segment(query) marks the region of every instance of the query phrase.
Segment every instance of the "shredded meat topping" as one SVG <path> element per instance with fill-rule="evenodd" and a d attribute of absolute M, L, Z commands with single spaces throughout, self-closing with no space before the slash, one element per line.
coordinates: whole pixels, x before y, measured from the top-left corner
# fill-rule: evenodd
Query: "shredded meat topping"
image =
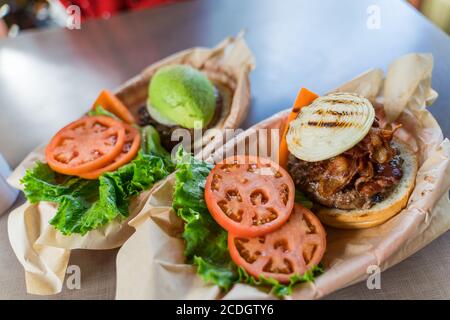
<path fill-rule="evenodd" d="M 362 141 L 349 150 L 333 158 L 316 162 L 308 162 L 300 160 L 290 155 L 288 163 L 288 168 L 297 187 L 298 187 L 317 202 L 325 206 L 343 209 L 351 209 L 370 208 L 374 203 L 382 201 L 399 182 L 403 174 L 401 169 L 402 161 L 398 151 L 391 146 L 393 135 L 398 126 L 391 128 L 380 128 L 376 119 L 369 132 Z"/>

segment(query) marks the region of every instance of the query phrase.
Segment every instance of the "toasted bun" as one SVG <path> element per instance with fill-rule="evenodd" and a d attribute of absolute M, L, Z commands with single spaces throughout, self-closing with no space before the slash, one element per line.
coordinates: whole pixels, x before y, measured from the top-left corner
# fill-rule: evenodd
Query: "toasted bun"
<path fill-rule="evenodd" d="M 414 152 L 404 143 L 394 137 L 393 144 L 400 152 L 400 154 L 404 161 L 402 166 L 403 176 L 400 182 L 391 193 L 389 197 L 371 207 L 370 209 L 364 209 L 344 210 L 331 208 L 327 208 L 320 206 L 315 211 L 321 222 L 329 226 L 346 229 L 359 229 L 373 227 L 383 223 L 402 210 L 406 205 L 415 184 L 415 180 L 418 168 L 418 161 Z"/>

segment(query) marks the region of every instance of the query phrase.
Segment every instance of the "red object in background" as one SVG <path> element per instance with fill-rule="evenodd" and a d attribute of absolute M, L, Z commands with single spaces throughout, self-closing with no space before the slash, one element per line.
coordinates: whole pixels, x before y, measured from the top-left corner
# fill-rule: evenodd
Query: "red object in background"
<path fill-rule="evenodd" d="M 416 9 L 420 10 L 422 2 L 422 0 L 409 0 L 409 1 Z"/>
<path fill-rule="evenodd" d="M 92 18 L 104 18 L 106 19 L 120 11 L 131 9 L 131 10 L 135 10 L 152 7 L 164 4 L 172 3 L 178 0 L 60 0 L 64 7 L 68 8 L 67 7 L 71 5 L 76 5 L 80 7 L 82 16 L 81 18 L 83 21 Z"/>
<path fill-rule="evenodd" d="M 164 4 L 170 3 L 176 1 L 166 0 L 126 0 L 124 1 L 129 9 L 140 9 L 147 8 Z"/>

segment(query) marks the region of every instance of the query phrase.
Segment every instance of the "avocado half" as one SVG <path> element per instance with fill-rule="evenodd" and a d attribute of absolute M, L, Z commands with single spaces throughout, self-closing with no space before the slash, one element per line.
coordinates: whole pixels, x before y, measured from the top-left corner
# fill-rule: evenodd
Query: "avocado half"
<path fill-rule="evenodd" d="M 149 113 L 154 119 L 163 124 L 171 126 L 176 125 L 191 129 L 197 126 L 206 127 L 213 117 L 216 106 L 216 100 L 215 89 L 213 85 L 205 75 L 196 69 L 186 65 L 171 65 L 159 69 L 152 78 L 149 84 L 147 106 Z"/>

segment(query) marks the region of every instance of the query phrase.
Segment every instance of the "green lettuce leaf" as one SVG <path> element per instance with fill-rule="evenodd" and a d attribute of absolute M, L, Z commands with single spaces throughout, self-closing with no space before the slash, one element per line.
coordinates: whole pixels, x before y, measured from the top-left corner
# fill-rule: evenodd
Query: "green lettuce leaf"
<path fill-rule="evenodd" d="M 214 283 L 225 289 L 229 289 L 238 277 L 229 255 L 227 244 L 227 232 L 219 226 L 210 215 L 204 200 L 204 189 L 206 178 L 212 168 L 210 164 L 197 160 L 188 154 L 186 154 L 181 147 L 177 154 L 177 167 L 173 206 L 178 215 L 185 221 L 185 225 L 183 236 L 185 243 L 185 255 L 188 263 L 192 263 L 198 266 L 197 272 L 205 281 Z"/>
<path fill-rule="evenodd" d="M 147 125 L 141 129 L 141 135 L 142 139 L 141 146 L 144 153 L 156 155 L 165 158 L 170 158 L 170 153 L 162 147 L 159 134 L 157 130 L 151 125 Z M 169 162 L 172 163 L 172 161 Z"/>
<path fill-rule="evenodd" d="M 86 180 L 76 177 L 59 174 L 53 171 L 48 165 L 41 162 L 37 162 L 34 168 L 27 171 L 21 182 L 24 186 L 24 191 L 27 198 L 31 203 L 35 203 L 42 201 L 58 202 L 59 198 L 64 195 L 73 194 L 75 197 L 79 195 L 89 195 L 90 193 L 98 188 L 98 180 Z"/>
<path fill-rule="evenodd" d="M 96 105 L 94 109 L 91 109 L 88 113 L 89 116 L 107 116 L 115 119 L 121 121 L 115 114 L 107 110 L 100 105 Z"/>
<path fill-rule="evenodd" d="M 161 154 L 161 150 L 147 149 L 139 152 L 135 159 L 113 172 L 104 173 L 97 180 L 88 180 L 72 176 L 63 175 L 55 172 L 46 164 L 40 162 L 36 163 L 35 167 L 27 171 L 21 182 L 24 186 L 24 192 L 28 200 L 32 203 L 43 201 L 55 202 L 59 204 L 57 212 L 49 223 L 65 235 L 76 233 L 84 235 L 89 231 L 104 225 L 117 218 L 122 219 L 128 217 L 128 208 L 131 198 L 138 195 L 144 190 L 148 189 L 156 182 L 162 179 L 172 172 L 174 167 L 167 152 Z M 154 145 L 158 145 L 159 141 L 153 141 Z"/>
<path fill-rule="evenodd" d="M 197 266 L 197 273 L 205 282 L 215 284 L 225 290 L 229 290 L 233 284 L 239 282 L 266 288 L 279 298 L 291 294 L 293 286 L 301 282 L 314 281 L 314 277 L 320 274 L 323 270 L 321 266 L 316 266 L 303 275 L 293 276 L 289 284 L 281 284 L 275 279 L 261 277 L 257 279 L 251 276 L 243 269 L 235 265 L 229 254 L 227 243 L 227 232 L 219 226 L 211 216 L 207 208 L 204 198 L 204 188 L 207 177 L 213 166 L 198 160 L 186 153 L 180 148 L 177 153 L 177 170 L 175 176 L 175 187 L 173 201 L 173 208 L 185 223 L 184 231 L 182 236 L 185 241 L 185 254 L 187 262 Z M 309 200 L 302 196 L 301 203 L 308 205 Z"/>
<path fill-rule="evenodd" d="M 320 264 L 313 267 L 302 275 L 295 275 L 290 278 L 289 284 L 283 284 L 276 280 L 272 278 L 267 278 L 261 275 L 258 279 L 248 274 L 242 267 L 238 267 L 239 278 L 239 282 L 246 283 L 255 286 L 260 286 L 268 288 L 269 292 L 280 298 L 291 295 L 294 286 L 300 283 L 309 282 L 313 282 L 315 278 L 324 272 L 323 266 Z"/>
<path fill-rule="evenodd" d="M 197 273 L 206 283 L 210 283 L 218 285 L 221 288 L 227 291 L 231 288 L 233 284 L 239 280 L 239 277 L 236 271 L 237 269 L 235 264 L 230 260 L 228 264 L 219 264 L 211 262 L 207 262 L 211 259 L 206 259 L 199 256 L 195 256 L 194 259 L 193 264 L 197 266 Z"/>
<path fill-rule="evenodd" d="M 313 204 L 301 191 L 297 190 L 295 192 L 295 203 L 299 203 L 300 204 L 304 207 L 310 209 L 313 207 Z"/>

